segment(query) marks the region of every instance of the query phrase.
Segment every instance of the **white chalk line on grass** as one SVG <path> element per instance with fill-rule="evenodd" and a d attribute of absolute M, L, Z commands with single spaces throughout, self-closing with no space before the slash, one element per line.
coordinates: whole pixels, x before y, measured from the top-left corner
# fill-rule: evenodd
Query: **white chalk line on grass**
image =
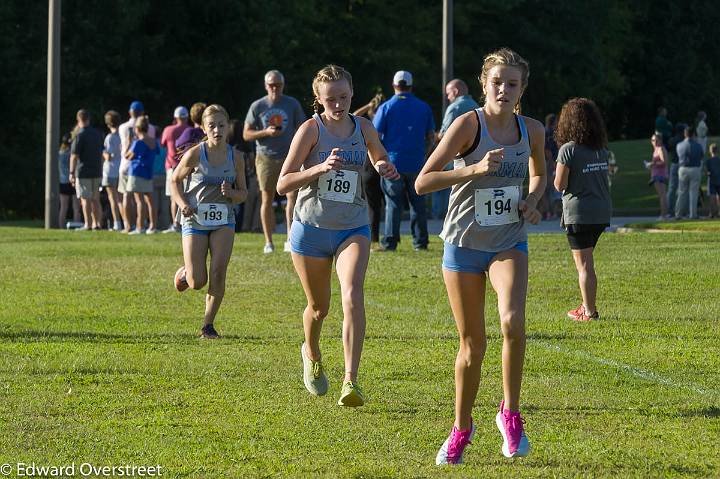
<path fill-rule="evenodd" d="M 637 378 L 676 389 L 684 389 L 715 399 L 720 398 L 720 391 L 713 389 L 702 388 L 694 384 L 688 383 L 682 383 L 661 375 L 652 371 L 639 368 L 610 359 L 595 356 L 585 351 L 563 348 L 555 344 L 551 344 L 544 341 L 530 340 L 530 344 L 536 344 L 548 350 L 554 351 L 623 371 Z M 410 306 L 390 306 L 377 301 L 366 299 L 366 303 L 374 307 L 402 313 L 408 313 L 417 317 L 420 313 L 417 309 Z"/>
<path fill-rule="evenodd" d="M 542 341 L 532 341 L 532 343 L 541 346 L 546 349 L 597 363 L 606 366 L 621 370 L 633 376 L 647 381 L 677 389 L 685 389 L 699 394 L 705 396 L 716 398 L 720 395 L 720 391 L 712 389 L 704 389 L 694 384 L 678 382 L 654 372 L 629 365 L 613 360 L 595 356 L 585 351 L 562 348 L 560 346 Z"/>

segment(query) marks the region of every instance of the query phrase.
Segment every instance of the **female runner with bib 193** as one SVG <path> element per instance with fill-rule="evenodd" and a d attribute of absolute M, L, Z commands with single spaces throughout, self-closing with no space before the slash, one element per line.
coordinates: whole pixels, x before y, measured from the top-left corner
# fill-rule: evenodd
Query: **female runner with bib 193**
<path fill-rule="evenodd" d="M 486 55 L 479 79 L 486 98 L 483 108 L 464 114 L 455 120 L 416 179 L 416 189 L 421 195 L 452 186 L 449 208 L 441 235 L 444 241 L 443 276 L 461 344 L 455 363 L 455 421 L 449 436 L 437 454 L 436 464 L 461 464 L 464 449 L 471 441 L 476 427 L 470 414 L 479 386 L 481 366 L 487 345 L 484 316 L 486 275 L 497 294 L 501 329 L 503 337 L 502 360 L 503 397 L 495 420 L 503 439 L 502 452 L 507 457 L 526 456 L 530 448 L 519 411 L 520 392 L 525 350 L 525 312 L 528 276 L 528 249 L 525 222 L 538 223 L 541 217 L 535 206 L 545 189 L 544 127 L 539 121 L 519 115 L 520 100 L 528 82 L 529 64 L 511 49 L 504 48 Z M 523 200 L 522 195 L 524 179 L 529 177 L 529 193 Z M 454 159 L 454 170 L 444 171 L 442 167 Z"/>
<path fill-rule="evenodd" d="M 207 255 L 211 255 L 208 288 L 203 326 L 200 335 L 207 339 L 216 339 L 220 337 L 213 324 L 224 295 L 226 273 L 234 242 L 235 217 L 232 206 L 245 200 L 247 193 L 243 158 L 235 156 L 233 147 L 227 144 L 229 129 L 229 116 L 221 105 L 210 105 L 204 111 L 202 117 L 202 127 L 208 139 L 187 150 L 173 174 L 171 186 L 172 195 L 182 216 L 182 240 L 184 264 L 176 273 L 174 283 L 179 292 L 189 288 L 200 289 L 208 282 Z M 187 177 L 189 180 L 183 192 L 183 183 Z"/>
<path fill-rule="evenodd" d="M 342 298 L 343 316 L 343 339 L 345 372 L 338 405 L 352 407 L 364 405 L 365 399 L 356 382 L 365 333 L 364 280 L 368 263 L 370 237 L 368 205 L 360 173 L 368 156 L 380 175 L 392 180 L 399 176 L 391 163 L 375 129 L 370 121 L 349 114 L 353 92 L 351 75 L 340 66 L 330 65 L 318 71 L 313 81 L 314 107 L 316 113 L 298 128 L 280 174 L 277 189 L 280 195 L 299 189 L 289 241 L 294 265 L 308 301 L 303 316 L 305 342 L 301 346 L 304 385 L 311 394 L 321 396 L 328 391 L 328 381 L 322 366 L 319 342 L 323 319 L 327 316 L 330 303 L 332 262 L 335 257 Z"/>

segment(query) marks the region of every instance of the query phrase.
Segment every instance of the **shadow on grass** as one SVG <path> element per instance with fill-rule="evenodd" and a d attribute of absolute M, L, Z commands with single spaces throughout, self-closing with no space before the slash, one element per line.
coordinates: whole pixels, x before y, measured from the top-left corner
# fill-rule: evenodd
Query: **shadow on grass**
<path fill-rule="evenodd" d="M 681 412 L 678 416 L 685 417 L 697 417 L 712 418 L 716 418 L 720 417 L 720 407 L 716 406 L 709 406 L 709 407 L 698 409 L 693 409 Z"/>
<path fill-rule="evenodd" d="M 164 334 L 160 333 L 154 334 L 120 334 L 110 333 L 65 331 L 61 332 L 28 330 L 24 331 L 0 332 L 0 340 L 28 343 L 33 342 L 82 342 L 124 344 L 152 343 L 156 344 L 193 344 L 199 342 L 215 342 L 199 338 L 199 327 L 197 332 L 180 333 L 176 334 L 170 333 Z M 265 343 L 269 341 L 282 342 L 287 340 L 283 337 L 265 337 L 249 335 L 226 335 L 216 342 L 222 343 L 230 340 L 247 343 Z"/>

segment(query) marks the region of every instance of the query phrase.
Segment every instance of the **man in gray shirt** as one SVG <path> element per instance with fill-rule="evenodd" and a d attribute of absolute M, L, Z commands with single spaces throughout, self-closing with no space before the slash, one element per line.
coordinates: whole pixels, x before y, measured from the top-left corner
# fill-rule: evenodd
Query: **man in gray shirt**
<path fill-rule="evenodd" d="M 479 108 L 478 104 L 469 93 L 468 85 L 462 79 L 453 79 L 447 83 L 445 90 L 447 98 L 450 103 L 446 109 L 440 130 L 437 136 L 438 141 L 442 138 L 447 131 L 454 120 L 465 113 Z M 451 188 L 447 188 L 432 193 L 432 217 L 444 220 L 448 207 L 449 199 Z M 452 169 L 452 161 L 445 166 L 445 170 Z"/>
<path fill-rule="evenodd" d="M 702 146 L 695 140 L 695 131 L 693 127 L 686 127 L 684 131 L 685 140 L 679 143 L 676 148 L 679 166 L 678 173 L 678 189 L 677 198 L 675 206 L 675 215 L 676 219 L 681 219 L 689 205 L 689 215 L 690 219 L 698 219 L 697 206 L 702 170 L 701 169 L 704 152 Z"/>
<path fill-rule="evenodd" d="M 283 94 L 284 76 L 278 70 L 271 70 L 265 74 L 264 83 L 267 95 L 252 103 L 245 119 L 243 137 L 245 141 L 255 141 L 257 148 L 255 161 L 259 186 L 261 193 L 261 221 L 265 239 L 264 254 L 271 253 L 275 250 L 272 239 L 275 222 L 272 206 L 280 170 L 289 150 L 292 139 L 298 127 L 305 121 L 306 117 L 299 102 L 294 98 Z M 290 230 L 297 191 L 287 195 L 286 218 L 288 234 Z M 284 250 L 289 252 L 289 242 L 286 241 Z"/>

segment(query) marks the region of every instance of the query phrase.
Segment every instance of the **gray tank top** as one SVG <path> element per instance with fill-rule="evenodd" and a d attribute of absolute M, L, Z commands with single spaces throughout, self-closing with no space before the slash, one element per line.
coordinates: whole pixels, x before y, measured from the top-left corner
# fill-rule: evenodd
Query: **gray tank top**
<path fill-rule="evenodd" d="M 325 161 L 335 147 L 343 150 L 337 154 L 343 158 L 342 170 L 334 170 L 324 174 L 317 179 L 300 188 L 294 212 L 294 219 L 306 224 L 327 229 L 336 230 L 357 228 L 369 224 L 369 216 L 366 197 L 361 179 L 361 172 L 367 157 L 367 147 L 358 119 L 351 115 L 354 125 L 354 131 L 350 136 L 344 139 L 336 137 L 327 130 L 318 114 L 314 114 L 313 118 L 318 126 L 319 134 L 318 140 L 300 169 L 307 169 Z"/>
<path fill-rule="evenodd" d="M 186 183 L 185 191 L 190 205 L 198 210 L 196 214 L 191 217 L 182 217 L 182 226 L 187 225 L 200 230 L 216 229 L 219 225 L 235 225 L 235 217 L 231 200 L 222 195 L 220 186 L 224 180 L 232 184 L 236 179 L 236 173 L 232 147 L 227 145 L 226 161 L 218 166 L 209 165 L 206 142 L 201 142 L 198 166 L 192 172 Z"/>
<path fill-rule="evenodd" d="M 520 141 L 513 145 L 501 145 L 490 137 L 483 110 L 475 109 L 479 125 L 475 140 L 468 151 L 454 160 L 454 168 L 460 168 L 480 162 L 488 151 L 504 147 L 504 155 L 499 169 L 491 174 L 453 185 L 449 202 L 449 207 L 440 236 L 443 240 L 457 246 L 491 252 L 503 251 L 511 248 L 519 242 L 527 241 L 527 234 L 523 218 L 517 207 L 522 194 L 523 183 L 528 174 L 528 164 L 531 151 L 529 137 L 523 117 L 515 116 L 521 135 Z"/>

